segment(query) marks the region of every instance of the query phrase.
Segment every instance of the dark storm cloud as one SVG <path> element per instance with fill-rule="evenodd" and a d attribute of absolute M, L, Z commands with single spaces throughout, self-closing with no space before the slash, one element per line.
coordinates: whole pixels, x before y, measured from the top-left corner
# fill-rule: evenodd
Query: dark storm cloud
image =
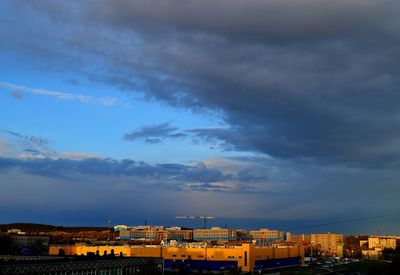
<path fill-rule="evenodd" d="M 138 129 L 124 135 L 124 139 L 129 141 L 142 140 L 147 143 L 153 144 L 157 143 L 161 143 L 164 139 L 171 138 L 180 138 L 185 137 L 185 134 L 178 132 L 178 129 L 175 127 L 173 127 L 167 122 L 161 124 L 144 126 L 142 128 Z"/>
<path fill-rule="evenodd" d="M 12 33 L 3 28 L 4 48 L 10 40 L 26 51 L 49 60 L 49 67 L 55 59 L 58 67 L 85 75 L 89 80 L 115 86 L 126 92 L 140 92 L 148 99 L 160 100 L 172 105 L 204 112 L 211 110 L 217 112 L 229 127 L 221 129 L 197 129 L 193 131 L 199 138 L 217 143 L 223 150 L 249 151 L 266 154 L 273 157 L 296 161 L 307 159 L 323 164 L 339 163 L 367 167 L 399 166 L 400 106 L 400 64 L 394 61 L 400 58 L 399 2 L 390 0 L 326 1 L 311 0 L 229 1 L 118 1 L 61 3 L 49 1 L 15 4 L 7 9 L 14 11 L 13 18 L 33 18 L 40 27 L 30 28 L 27 22 L 15 20 L 3 14 L 4 25 L 14 23 Z M 126 134 L 126 138 L 141 139 L 149 143 L 159 143 L 165 135 L 178 134 L 167 125 L 159 125 L 163 136 L 146 136 L 146 129 Z M 14 34 L 24 32 L 24 43 Z"/>
<path fill-rule="evenodd" d="M 310 40 L 346 35 L 351 36 L 355 34 L 368 36 L 367 28 L 372 32 L 386 30 L 391 28 L 392 20 L 397 21 L 394 17 L 396 13 L 392 8 L 398 8 L 398 4 L 394 1 L 370 1 L 358 0 L 350 2 L 345 0 L 333 1 L 303 0 L 284 0 L 274 1 L 252 0 L 244 2 L 239 0 L 226 0 L 220 1 L 204 0 L 184 1 L 174 0 L 166 2 L 157 0 L 144 2 L 119 0 L 111 2 L 106 0 L 97 9 L 87 8 L 86 12 L 97 22 L 107 25 L 164 35 L 161 31 L 170 30 L 176 30 L 189 33 L 208 33 L 223 37 L 228 37 L 236 41 L 256 40 L 281 43 L 287 41 L 295 41 Z"/>
<path fill-rule="evenodd" d="M 82 176 L 104 176 L 124 179 L 135 178 L 139 178 L 144 182 L 151 184 L 158 184 L 160 188 L 165 188 L 177 190 L 206 190 L 211 191 L 215 190 L 222 191 L 222 190 L 229 191 L 226 187 L 214 185 L 215 183 L 226 182 L 237 180 L 238 176 L 231 174 L 224 174 L 218 169 L 206 167 L 202 162 L 192 166 L 177 164 L 156 164 L 152 165 L 144 162 L 139 162 L 127 159 L 119 161 L 111 159 L 100 159 L 96 158 L 79 160 L 65 159 L 50 159 L 46 158 L 40 159 L 20 159 L 0 157 L 0 171 L 7 171 L 13 169 L 19 169 L 24 173 L 43 176 L 74 180 L 82 180 Z"/>

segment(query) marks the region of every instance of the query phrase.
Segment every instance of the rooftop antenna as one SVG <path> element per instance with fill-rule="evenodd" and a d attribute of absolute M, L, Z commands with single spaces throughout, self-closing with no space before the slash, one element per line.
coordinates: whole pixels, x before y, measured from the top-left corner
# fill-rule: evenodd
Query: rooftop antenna
<path fill-rule="evenodd" d="M 179 219 L 203 219 L 203 228 L 206 229 L 207 227 L 207 220 L 215 219 L 216 217 L 214 216 L 205 215 L 201 216 L 177 216 L 174 218 Z"/>

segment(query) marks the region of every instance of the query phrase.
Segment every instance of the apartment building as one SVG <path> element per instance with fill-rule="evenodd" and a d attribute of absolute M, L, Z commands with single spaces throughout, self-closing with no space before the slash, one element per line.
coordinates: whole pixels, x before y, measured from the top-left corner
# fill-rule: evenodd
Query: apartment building
<path fill-rule="evenodd" d="M 343 234 L 324 233 L 322 234 L 311 234 L 311 243 L 312 247 L 317 249 L 317 251 L 323 254 L 328 255 L 343 257 L 343 252 L 344 238 Z"/>
<path fill-rule="evenodd" d="M 210 229 L 194 229 L 193 232 L 193 239 L 197 241 L 234 241 L 238 239 L 238 237 L 237 230 L 233 229 L 227 229 L 219 227 L 213 227 Z"/>
<path fill-rule="evenodd" d="M 303 244 L 307 245 L 311 244 L 311 234 L 292 234 L 294 233 L 287 232 L 286 235 L 286 241 L 289 242 L 297 244 Z"/>
<path fill-rule="evenodd" d="M 368 246 L 368 249 L 364 249 L 362 250 L 362 254 L 363 258 L 368 259 L 379 259 L 379 258 L 382 254 L 382 250 L 387 249 L 396 249 L 400 240 L 400 236 L 370 236 L 367 241 L 360 241 L 360 246 L 364 248 Z"/>
<path fill-rule="evenodd" d="M 377 249 L 375 248 L 384 249 L 396 249 L 397 245 L 397 239 L 393 237 L 379 236 L 372 236 L 368 238 L 368 248 L 371 249 Z"/>

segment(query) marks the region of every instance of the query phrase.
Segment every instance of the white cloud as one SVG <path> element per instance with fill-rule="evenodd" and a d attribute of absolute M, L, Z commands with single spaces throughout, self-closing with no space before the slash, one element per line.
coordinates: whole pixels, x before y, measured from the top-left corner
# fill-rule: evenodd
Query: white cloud
<path fill-rule="evenodd" d="M 69 101 L 67 100 L 77 101 L 88 104 L 97 104 L 107 106 L 116 105 L 117 99 L 113 97 L 96 97 L 78 94 L 69 93 L 57 91 L 43 89 L 39 89 L 25 86 L 22 86 L 6 82 L 0 82 L 0 87 L 11 89 L 15 91 L 20 91 L 27 92 L 32 94 L 49 96 L 56 98 L 60 100 Z"/>
<path fill-rule="evenodd" d="M 38 153 L 36 154 L 20 154 L 19 153 L 18 158 L 23 159 L 45 159 L 50 158 L 54 159 L 53 155 L 47 154 L 42 154 Z"/>

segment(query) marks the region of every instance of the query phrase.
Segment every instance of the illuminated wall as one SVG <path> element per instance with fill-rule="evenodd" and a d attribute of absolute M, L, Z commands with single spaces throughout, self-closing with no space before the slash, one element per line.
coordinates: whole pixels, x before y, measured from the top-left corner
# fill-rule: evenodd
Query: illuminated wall
<path fill-rule="evenodd" d="M 388 248 L 392 249 L 396 249 L 397 246 L 396 245 L 397 242 L 395 238 L 377 237 L 369 237 L 368 240 L 368 245 L 369 249 L 373 249 L 378 248 L 383 249 Z"/>
<path fill-rule="evenodd" d="M 111 254 L 112 249 L 115 255 L 121 253 L 125 256 L 138 257 L 157 257 L 164 258 L 166 263 L 170 265 L 179 264 L 190 262 L 194 264 L 198 263 L 202 263 L 205 268 L 215 267 L 217 262 L 221 266 L 229 266 L 240 269 L 243 271 L 251 271 L 256 265 L 262 268 L 266 266 L 270 268 L 277 267 L 278 264 L 293 265 L 297 265 L 304 260 L 304 247 L 257 247 L 253 244 L 245 243 L 238 246 L 218 246 L 209 247 L 205 246 L 187 247 L 166 247 L 154 245 L 155 246 L 89 246 L 84 244 L 66 245 L 51 245 L 49 248 L 49 255 L 58 255 L 60 250 L 63 249 L 65 255 L 85 255 L 98 252 L 102 256 L 105 250 L 107 254 Z M 203 264 L 208 262 L 208 265 Z M 273 261 L 278 259 L 280 261 Z"/>
<path fill-rule="evenodd" d="M 311 234 L 311 242 L 313 246 L 317 246 L 320 251 L 330 255 L 334 255 L 336 256 L 343 257 L 343 250 L 344 238 L 343 234 L 342 234 L 323 233 L 325 234 Z"/>

